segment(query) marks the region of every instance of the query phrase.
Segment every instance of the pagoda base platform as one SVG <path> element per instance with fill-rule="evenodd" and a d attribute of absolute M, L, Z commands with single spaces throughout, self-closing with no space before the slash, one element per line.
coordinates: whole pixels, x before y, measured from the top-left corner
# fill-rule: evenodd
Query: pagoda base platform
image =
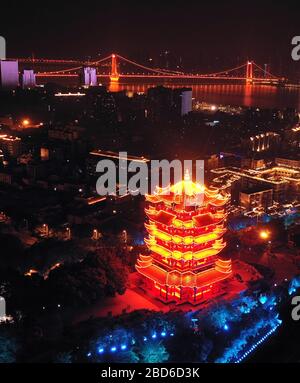
<path fill-rule="evenodd" d="M 153 270 L 156 266 L 153 265 L 150 267 L 138 271 L 146 278 L 143 278 L 143 285 L 144 289 L 157 299 L 165 303 L 176 303 L 176 305 L 187 303 L 195 306 L 225 293 L 223 281 L 231 277 L 231 274 L 222 273 L 214 269 L 200 273 L 197 277 L 198 286 L 194 287 L 175 285 L 172 286 L 153 280 L 153 273 L 158 270 Z M 165 278 L 161 280 L 165 280 Z"/>
<path fill-rule="evenodd" d="M 154 284 L 155 282 L 138 273 L 133 273 L 134 277 L 133 285 L 136 286 L 135 291 L 143 296 L 148 296 L 148 298 L 154 305 L 156 300 L 160 306 L 162 304 L 164 305 L 159 307 L 168 307 L 172 310 L 177 307 L 180 310 L 189 311 L 194 308 L 195 310 L 199 309 L 198 306 L 207 307 L 215 302 L 216 299 L 223 299 L 230 301 L 249 288 L 249 284 L 262 279 L 262 277 L 258 271 L 253 267 L 246 263 L 241 261 L 233 261 L 234 276 L 233 273 L 226 279 L 213 283 L 210 291 L 204 292 L 194 301 L 191 291 L 187 292 L 187 296 L 182 296 L 182 300 L 177 297 L 166 293 L 165 285 Z M 234 275 L 238 275 L 241 277 L 238 280 Z"/>

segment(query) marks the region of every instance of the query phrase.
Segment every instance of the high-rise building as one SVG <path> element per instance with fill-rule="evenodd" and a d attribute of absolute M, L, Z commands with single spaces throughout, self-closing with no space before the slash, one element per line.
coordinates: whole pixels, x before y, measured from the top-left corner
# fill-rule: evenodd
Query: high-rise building
<path fill-rule="evenodd" d="M 179 89 L 176 89 L 172 92 L 174 92 L 174 98 L 173 102 L 175 109 L 176 112 L 181 116 L 187 115 L 188 113 L 192 111 L 192 89 L 190 88 L 183 88 Z"/>
<path fill-rule="evenodd" d="M 36 78 L 35 74 L 33 70 L 23 70 L 21 77 L 21 82 L 23 89 L 25 89 L 34 88 L 36 85 Z"/>
<path fill-rule="evenodd" d="M 268 207 L 272 206 L 273 202 L 273 190 L 272 188 L 268 188 L 261 186 L 257 186 L 255 187 L 249 188 L 240 192 L 239 197 L 239 205 L 243 207 L 248 211 L 253 210 L 253 208 L 262 208 L 266 210 Z"/>
<path fill-rule="evenodd" d="M 1 88 L 6 89 L 12 89 L 16 88 L 19 84 L 19 82 L 18 61 L 8 60 L 0 60 L 0 80 Z"/>
<path fill-rule="evenodd" d="M 281 140 L 280 135 L 274 132 L 266 132 L 249 138 L 251 139 L 245 139 L 244 144 L 250 151 L 255 152 L 264 152 L 270 150 L 277 150 L 279 147 Z"/>
<path fill-rule="evenodd" d="M 153 88 L 149 88 L 147 94 L 147 103 L 146 112 L 147 116 L 150 120 L 154 122 L 158 122 L 165 121 L 169 119 L 172 113 L 173 99 L 173 93 L 172 89 L 161 86 L 158 86 Z"/>
<path fill-rule="evenodd" d="M 48 161 L 49 159 L 49 149 L 46 147 L 41 147 L 40 150 L 40 155 L 41 161 Z"/>
<path fill-rule="evenodd" d="M 154 122 L 168 121 L 171 118 L 184 116 L 185 115 L 192 111 L 192 88 L 183 88 L 173 89 L 162 86 L 158 86 L 153 88 L 149 88 L 147 94 L 147 113 L 147 117 Z"/>
<path fill-rule="evenodd" d="M 144 278 L 145 287 L 156 295 L 156 297 L 165 302 L 187 302 L 196 304 L 208 298 L 219 294 L 222 288 L 218 282 L 232 276 L 231 259 L 221 259 L 220 254 L 227 244 L 222 240 L 225 232 L 224 221 L 226 217 L 226 207 L 229 197 L 228 195 L 219 193 L 219 189 L 209 189 L 202 185 L 196 184 L 191 181 L 187 173 L 184 180 L 166 188 L 158 188 L 157 193 L 146 196 L 146 200 L 149 204 L 145 211 L 149 219 L 145 226 L 149 235 L 145 241 L 150 251 L 150 255 L 140 255 L 136 265 L 137 270 Z"/>
<path fill-rule="evenodd" d="M 88 67 L 83 67 L 80 74 L 81 85 L 89 87 L 90 86 L 97 86 L 98 84 L 97 79 L 97 75 L 96 68 Z"/>

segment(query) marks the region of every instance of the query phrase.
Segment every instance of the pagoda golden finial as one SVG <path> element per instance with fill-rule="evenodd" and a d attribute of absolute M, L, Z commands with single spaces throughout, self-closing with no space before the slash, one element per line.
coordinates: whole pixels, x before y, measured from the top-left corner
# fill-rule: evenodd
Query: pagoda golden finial
<path fill-rule="evenodd" d="M 184 181 L 190 181 L 190 178 L 189 169 L 187 169 L 185 170 Z"/>

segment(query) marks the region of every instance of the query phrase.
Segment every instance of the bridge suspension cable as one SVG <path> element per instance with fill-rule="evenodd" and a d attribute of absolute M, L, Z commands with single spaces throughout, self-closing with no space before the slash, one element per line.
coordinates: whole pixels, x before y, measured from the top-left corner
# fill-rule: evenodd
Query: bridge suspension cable
<path fill-rule="evenodd" d="M 126 62 L 136 66 L 142 69 L 150 71 L 155 73 L 162 74 L 175 75 L 173 71 L 173 73 L 170 71 L 160 69 L 156 69 L 145 66 L 137 63 L 122 56 L 117 54 L 116 56 L 122 60 L 124 60 Z"/>
<path fill-rule="evenodd" d="M 99 74 L 99 76 L 110 76 L 112 73 L 112 66 L 113 59 L 117 58 L 121 61 L 123 61 L 147 72 L 142 74 L 136 73 L 128 74 L 123 73 L 123 77 L 151 77 L 155 78 L 164 77 L 168 78 L 189 79 L 231 79 L 242 80 L 244 79 L 249 82 L 256 80 L 280 81 L 280 78 L 274 75 L 254 62 L 250 61 L 232 68 L 216 72 L 201 74 L 186 73 L 179 71 L 170 70 L 158 68 L 152 68 L 129 59 L 118 54 L 111 54 L 103 58 L 97 60 L 85 62 L 84 61 L 68 60 L 33 59 L 32 63 L 48 64 L 77 63 L 78 66 L 59 70 L 39 72 L 36 74 L 39 76 L 60 76 L 75 76 L 75 72 L 79 70 L 84 66 L 98 66 L 106 61 L 111 61 L 110 66 L 110 73 L 106 74 Z M 252 67 L 260 71 L 263 75 L 254 76 Z M 116 73 L 119 71 L 114 67 L 117 77 L 122 76 L 122 73 Z M 242 74 L 236 72 L 244 68 L 247 70 Z M 20 59 L 21 62 L 29 62 L 28 59 Z M 118 64 L 114 61 L 116 66 Z"/>
<path fill-rule="evenodd" d="M 141 68 L 142 69 L 147 70 L 160 74 L 165 74 L 170 76 L 174 75 L 175 76 L 181 76 L 179 75 L 185 76 L 186 74 L 182 72 L 168 71 L 169 70 L 150 68 L 148 67 L 137 63 L 124 57 L 120 55 L 115 55 L 119 58 L 131 64 Z M 218 76 L 223 74 L 225 75 L 232 72 L 242 68 L 246 67 L 247 63 L 245 63 L 233 68 L 229 69 L 218 72 L 211 73 L 199 75 L 197 76 L 202 77 Z M 193 75 L 196 76 L 198 75 Z"/>
<path fill-rule="evenodd" d="M 245 63 L 233 68 L 226 70 L 225 70 L 218 72 L 210 73 L 199 75 L 202 77 L 204 77 L 219 76 L 223 74 L 225 75 L 232 72 L 246 67 L 247 63 Z"/>
<path fill-rule="evenodd" d="M 82 65 L 79 66 L 71 68 L 64 69 L 62 70 L 46 72 L 46 73 L 51 75 L 53 74 L 57 74 L 76 71 L 82 68 Z M 110 55 L 106 57 L 93 62 L 85 63 L 88 65 L 92 65 L 90 66 L 96 65 L 107 60 L 111 58 L 111 55 Z"/>
<path fill-rule="evenodd" d="M 268 75 L 269 77 L 270 75 L 270 78 L 278 79 L 280 78 L 274 75 L 268 71 L 267 71 L 263 68 L 254 62 L 253 61 L 253 65 L 264 73 Z"/>

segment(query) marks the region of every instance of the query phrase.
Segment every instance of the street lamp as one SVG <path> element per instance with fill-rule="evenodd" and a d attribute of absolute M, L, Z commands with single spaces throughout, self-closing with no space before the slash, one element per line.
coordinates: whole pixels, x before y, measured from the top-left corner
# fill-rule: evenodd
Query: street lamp
<path fill-rule="evenodd" d="M 67 235 L 67 239 L 70 240 L 71 238 L 71 230 L 68 226 L 66 229 Z"/>
<path fill-rule="evenodd" d="M 44 223 L 43 226 L 45 235 L 48 236 L 49 234 L 49 226 L 48 225 Z"/>
<path fill-rule="evenodd" d="M 127 242 L 127 231 L 124 229 L 122 232 L 123 239 L 126 244 Z"/>
<path fill-rule="evenodd" d="M 94 228 L 96 229 L 93 229 L 92 238 L 94 240 L 99 240 L 101 237 L 101 233 L 97 230 L 99 229 Z"/>
<path fill-rule="evenodd" d="M 27 127 L 30 123 L 29 119 L 23 119 L 22 122 L 23 127 Z"/>
<path fill-rule="evenodd" d="M 259 234 L 260 238 L 264 240 L 268 240 L 270 236 L 270 232 L 266 230 L 261 230 Z"/>

